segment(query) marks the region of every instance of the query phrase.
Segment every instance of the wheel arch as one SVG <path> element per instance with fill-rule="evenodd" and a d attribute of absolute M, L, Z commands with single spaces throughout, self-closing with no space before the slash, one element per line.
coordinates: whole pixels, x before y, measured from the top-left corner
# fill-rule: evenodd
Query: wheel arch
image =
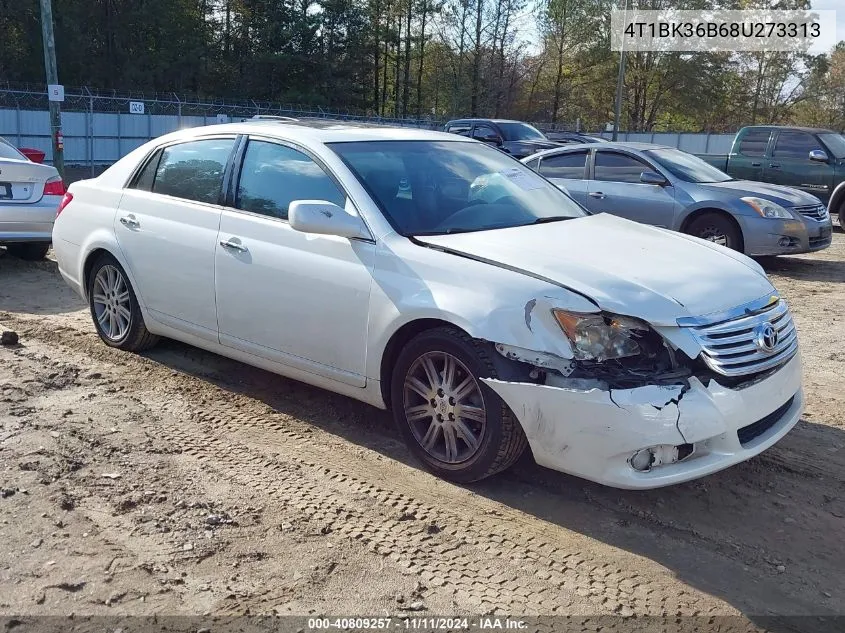
<path fill-rule="evenodd" d="M 402 350 L 413 338 L 426 331 L 443 327 L 455 329 L 468 336 L 484 347 L 500 379 L 508 380 L 523 381 L 529 380 L 531 366 L 523 362 L 507 358 L 498 352 L 494 342 L 475 337 L 464 328 L 449 321 L 437 318 L 419 318 L 404 324 L 395 331 L 388 341 L 381 358 L 380 375 L 380 383 L 381 395 L 387 408 L 391 407 L 391 389 L 392 373 L 398 357 Z"/>
<path fill-rule="evenodd" d="M 845 215 L 845 179 L 834 190 L 830 198 L 828 206 L 829 214 L 832 215 L 838 213 L 840 217 L 840 224 L 843 220 L 843 215 Z"/>
<path fill-rule="evenodd" d="M 691 211 L 683 220 L 679 228 L 679 232 L 688 233 L 689 226 L 698 218 L 708 213 L 713 213 L 724 217 L 730 221 L 737 230 L 740 237 L 740 252 L 744 252 L 745 238 L 742 227 L 735 217 L 729 212 L 722 208 L 714 206 L 702 206 Z"/>

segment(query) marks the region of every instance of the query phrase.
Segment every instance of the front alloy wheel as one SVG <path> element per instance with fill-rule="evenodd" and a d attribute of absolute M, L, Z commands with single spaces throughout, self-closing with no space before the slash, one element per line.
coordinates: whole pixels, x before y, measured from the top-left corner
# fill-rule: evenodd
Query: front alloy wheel
<path fill-rule="evenodd" d="M 466 332 L 450 326 L 443 326 L 424 331 L 409 341 L 400 352 L 394 364 L 390 386 L 390 402 L 394 419 L 409 448 L 428 469 L 446 479 L 464 483 L 479 480 L 506 469 L 518 459 L 527 445 L 527 439 L 513 413 L 495 392 L 482 381 L 480 377 L 499 378 L 490 354 L 495 354 L 490 345 L 471 338 Z"/>
<path fill-rule="evenodd" d="M 457 464 L 471 458 L 479 449 L 486 425 L 486 411 L 483 397 L 478 383 L 466 366 L 454 356 L 445 352 L 429 352 L 420 356 L 409 368 L 404 384 L 404 413 L 415 439 L 426 452 L 437 460 L 451 464 Z"/>

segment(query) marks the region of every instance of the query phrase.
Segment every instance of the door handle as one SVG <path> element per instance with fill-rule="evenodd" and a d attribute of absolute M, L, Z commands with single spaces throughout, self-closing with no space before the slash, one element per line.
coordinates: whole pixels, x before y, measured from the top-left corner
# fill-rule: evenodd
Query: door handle
<path fill-rule="evenodd" d="M 752 162 L 751 165 L 753 167 L 760 167 L 761 165 L 761 163 L 757 162 Z"/>
<path fill-rule="evenodd" d="M 778 164 L 770 163 L 769 166 L 771 168 L 780 168 L 780 165 Z"/>
<path fill-rule="evenodd" d="M 235 250 L 239 252 L 247 252 L 248 250 L 246 247 L 239 243 L 231 241 L 231 239 L 227 241 L 220 241 L 219 244 L 225 248 Z"/>
<path fill-rule="evenodd" d="M 138 228 L 141 224 L 131 215 L 125 216 L 119 219 L 120 223 L 129 228 Z"/>
<path fill-rule="evenodd" d="M 601 192 L 590 192 L 588 195 L 593 198 L 598 199 L 603 199 L 607 196 Z"/>

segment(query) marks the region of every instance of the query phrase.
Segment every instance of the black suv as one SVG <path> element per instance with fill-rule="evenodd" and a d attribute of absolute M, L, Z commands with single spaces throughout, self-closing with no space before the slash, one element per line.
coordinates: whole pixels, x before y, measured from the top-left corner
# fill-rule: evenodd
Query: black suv
<path fill-rule="evenodd" d="M 493 119 L 460 119 L 447 122 L 444 131 L 469 137 L 493 145 L 519 159 L 529 156 L 542 150 L 554 148 L 562 145 L 546 138 L 539 130 L 528 124 L 520 121 Z"/>

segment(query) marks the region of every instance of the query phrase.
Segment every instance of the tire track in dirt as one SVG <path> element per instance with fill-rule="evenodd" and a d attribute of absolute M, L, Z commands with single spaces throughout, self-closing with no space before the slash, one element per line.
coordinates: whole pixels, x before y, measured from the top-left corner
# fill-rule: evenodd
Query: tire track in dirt
<path fill-rule="evenodd" d="M 468 600 L 492 608 L 507 605 L 522 613 L 613 613 L 673 616 L 737 612 L 726 604 L 654 571 L 655 563 L 605 547 L 609 556 L 599 556 L 586 536 L 564 534 L 566 543 L 559 542 L 561 529 L 441 482 L 425 485 L 431 476 L 385 461 L 350 456 L 350 447 L 330 434 L 278 413 L 246 396 L 231 393 L 197 379 L 177 374 L 153 361 L 107 348 L 94 336 L 73 330 L 45 328 L 29 320 L 0 315 L 3 321 L 40 340 L 60 345 L 124 368 L 136 394 L 152 407 L 159 403 L 170 413 L 149 430 L 160 432 L 193 456 L 225 472 L 231 480 L 258 490 L 275 501 L 295 507 L 312 521 L 325 522 L 326 526 L 419 573 L 428 584 L 447 583 Z M 634 570 L 652 566 L 647 577 Z M 370 505 L 367 512 L 360 509 L 362 500 Z M 373 479 L 390 484 L 372 484 Z"/>

